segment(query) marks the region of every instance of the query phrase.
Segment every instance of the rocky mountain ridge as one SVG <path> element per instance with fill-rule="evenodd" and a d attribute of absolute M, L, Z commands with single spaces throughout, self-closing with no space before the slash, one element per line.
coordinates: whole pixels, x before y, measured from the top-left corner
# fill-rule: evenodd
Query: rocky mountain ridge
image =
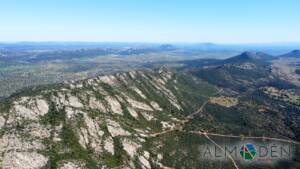
<path fill-rule="evenodd" d="M 133 71 L 126 73 L 120 73 L 115 75 L 101 76 L 81 81 L 62 84 L 57 88 L 51 88 L 12 98 L 1 106 L 0 122 L 1 134 L 0 149 L 1 153 L 0 164 L 1 168 L 102 168 L 120 166 L 134 168 L 138 167 L 147 168 L 163 166 L 159 161 L 163 158 L 161 154 L 154 156 L 142 148 L 142 145 L 150 134 L 172 127 L 178 122 L 185 103 L 178 99 L 175 95 L 177 81 L 172 72 L 161 70 L 154 72 Z M 171 83 L 173 91 L 168 88 Z"/>

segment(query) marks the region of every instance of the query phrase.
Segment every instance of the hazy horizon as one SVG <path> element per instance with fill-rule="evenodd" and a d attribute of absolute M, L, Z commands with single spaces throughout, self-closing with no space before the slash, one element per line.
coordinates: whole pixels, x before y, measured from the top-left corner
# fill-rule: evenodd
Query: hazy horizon
<path fill-rule="evenodd" d="M 235 43 L 225 42 L 223 43 L 206 41 L 202 42 L 171 42 L 173 41 L 167 42 L 159 41 L 155 42 L 147 41 L 76 41 L 60 40 L 62 41 L 57 40 L 49 41 L 31 41 L 27 40 L 21 41 L 0 41 L 0 44 L 7 44 L 34 43 L 50 43 L 71 43 L 75 44 L 78 43 L 103 44 L 107 43 L 107 44 L 111 43 L 112 44 L 116 43 L 131 44 L 188 44 L 186 45 L 203 44 L 222 45 L 299 45 L 300 43 L 300 41 L 290 42 L 286 41 L 288 42 L 283 41 L 283 42 L 278 41 L 270 42 L 245 42 Z"/>

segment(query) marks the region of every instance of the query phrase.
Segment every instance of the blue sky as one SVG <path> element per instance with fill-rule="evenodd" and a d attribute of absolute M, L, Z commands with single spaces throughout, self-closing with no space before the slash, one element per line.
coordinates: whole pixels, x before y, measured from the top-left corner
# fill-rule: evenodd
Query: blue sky
<path fill-rule="evenodd" d="M 300 0 L 0 0 L 0 41 L 94 41 L 143 42 L 205 42 L 228 43 L 254 43 L 277 42 L 300 42 Z"/>

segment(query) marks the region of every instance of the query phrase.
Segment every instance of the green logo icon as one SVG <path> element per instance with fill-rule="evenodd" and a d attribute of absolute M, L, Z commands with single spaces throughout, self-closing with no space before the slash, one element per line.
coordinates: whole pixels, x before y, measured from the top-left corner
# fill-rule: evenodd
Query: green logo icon
<path fill-rule="evenodd" d="M 242 145 L 242 147 L 240 149 L 240 153 L 241 157 L 245 160 L 251 160 L 249 161 L 253 160 L 256 154 L 256 151 L 254 146 L 252 145 L 254 144 L 249 143 Z"/>

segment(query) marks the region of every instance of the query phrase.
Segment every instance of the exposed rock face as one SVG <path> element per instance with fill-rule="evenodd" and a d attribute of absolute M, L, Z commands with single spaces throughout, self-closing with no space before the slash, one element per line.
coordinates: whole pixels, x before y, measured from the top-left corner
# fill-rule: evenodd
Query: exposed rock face
<path fill-rule="evenodd" d="M 109 119 L 105 122 L 107 122 L 107 126 L 109 133 L 113 136 L 111 137 L 120 136 L 126 136 L 130 135 L 130 133 L 124 130 L 120 125 L 120 124 L 112 120 Z"/>
<path fill-rule="evenodd" d="M 85 113 L 77 109 L 76 109 L 69 107 L 65 107 L 65 110 L 67 118 L 70 119 L 74 118 L 76 115 L 81 114 L 85 114 Z"/>
<path fill-rule="evenodd" d="M 80 128 L 79 133 L 78 131 L 79 135 L 79 143 L 82 147 L 86 149 L 88 144 L 89 144 L 88 132 L 86 128 Z"/>
<path fill-rule="evenodd" d="M 0 116 L 0 129 L 4 126 L 5 122 L 6 121 L 4 117 Z"/>
<path fill-rule="evenodd" d="M 110 137 L 109 137 L 105 140 L 104 145 L 104 149 L 108 152 L 114 155 L 114 148 L 113 139 Z"/>
<path fill-rule="evenodd" d="M 151 166 L 148 160 L 143 156 L 139 156 L 138 158 L 141 163 L 143 168 L 148 169 L 152 168 L 151 167 Z"/>
<path fill-rule="evenodd" d="M 84 115 L 84 120 L 87 127 L 88 132 L 90 137 L 89 136 L 89 140 L 90 146 L 96 151 L 94 152 L 100 153 L 102 150 L 101 142 L 101 138 L 104 134 L 104 133 L 100 128 L 98 123 L 90 118 L 85 114 Z"/>
<path fill-rule="evenodd" d="M 43 167 L 47 164 L 48 158 L 42 155 L 35 152 L 9 152 L 5 154 L 2 163 L 2 168 L 5 169 L 38 169 Z"/>
<path fill-rule="evenodd" d="M 49 108 L 49 107 L 46 101 L 42 99 L 38 98 L 34 98 L 34 99 L 26 97 L 23 97 L 18 100 L 14 102 L 14 106 L 12 114 L 13 113 L 15 113 L 16 116 L 20 118 L 24 118 L 30 120 L 37 120 L 39 117 L 40 116 L 44 115 L 48 112 Z"/>
<path fill-rule="evenodd" d="M 138 118 L 138 113 L 135 111 L 136 110 L 130 107 L 127 107 L 128 111 L 132 117 L 137 118 Z"/>
<path fill-rule="evenodd" d="M 28 139 L 23 138 L 22 139 L 20 135 L 10 134 L 4 134 L 0 140 L 0 152 L 17 151 L 21 151 L 36 150 L 40 150 L 44 149 L 44 145 L 41 142 L 41 141 L 36 140 L 32 141 Z"/>
<path fill-rule="evenodd" d="M 69 102 L 69 105 L 73 107 L 78 108 L 83 107 L 82 103 L 81 103 L 77 97 L 71 95 L 70 94 L 68 98 Z"/>
<path fill-rule="evenodd" d="M 133 107 L 139 109 L 149 111 L 153 111 L 153 110 L 150 106 L 146 104 L 132 99 L 128 97 L 126 98 L 128 103 Z"/>
<path fill-rule="evenodd" d="M 42 99 L 37 99 L 36 101 L 37 109 L 39 110 L 39 114 L 42 115 L 46 115 L 44 114 L 48 113 L 49 107 L 46 101 Z"/>
<path fill-rule="evenodd" d="M 182 109 L 176 97 L 172 91 L 165 87 L 165 82 L 163 80 L 156 77 L 153 77 L 154 81 L 150 81 L 151 84 L 158 90 L 164 93 L 164 95 L 168 98 L 170 103 L 179 110 L 181 110 Z"/>
<path fill-rule="evenodd" d="M 161 121 L 162 127 L 164 129 L 171 129 L 175 128 L 175 124 L 170 124 L 169 122 Z"/>
<path fill-rule="evenodd" d="M 61 109 L 64 106 L 70 106 L 75 108 L 79 108 L 83 107 L 83 105 L 80 101 L 78 97 L 74 96 L 69 93 L 65 94 L 65 92 L 62 91 L 58 92 L 57 96 L 53 95 L 52 97 L 52 101 L 55 102 Z M 69 92 L 68 89 L 67 92 Z"/>
<path fill-rule="evenodd" d="M 147 120 L 149 121 L 153 119 L 154 119 L 153 115 L 149 114 L 151 113 L 145 112 L 141 112 L 142 116 Z"/>
<path fill-rule="evenodd" d="M 77 162 L 78 163 L 74 162 L 70 162 L 70 161 L 65 163 L 59 168 L 62 169 L 80 169 L 84 168 L 84 165 L 80 164 Z"/>
<path fill-rule="evenodd" d="M 139 148 L 142 146 L 130 140 L 126 139 L 125 138 L 122 142 L 122 144 L 124 148 L 124 149 L 128 154 L 131 158 L 135 158 L 134 157 L 137 153 L 138 148 Z"/>
<path fill-rule="evenodd" d="M 106 97 L 105 98 L 105 99 L 109 105 L 111 109 L 112 112 L 120 115 L 123 115 L 122 109 L 120 104 L 118 100 L 113 97 L 109 96 L 108 96 Z"/>
<path fill-rule="evenodd" d="M 129 74 L 131 78 L 135 79 L 136 77 L 136 72 L 134 71 L 130 71 Z"/>
<path fill-rule="evenodd" d="M 102 102 L 98 101 L 95 97 L 91 97 L 89 103 L 89 107 L 93 109 L 96 109 L 104 113 L 108 111 L 107 110 Z"/>
<path fill-rule="evenodd" d="M 51 134 L 50 131 L 51 131 L 50 126 L 44 126 L 38 123 L 33 123 L 29 125 L 27 129 L 26 129 L 29 134 L 36 138 L 43 139 L 49 138 Z"/>
<path fill-rule="evenodd" d="M 104 83 L 108 84 L 112 86 L 114 86 L 115 85 L 117 80 L 116 79 L 114 76 L 110 75 L 106 76 L 100 76 L 99 79 L 101 81 Z"/>
<path fill-rule="evenodd" d="M 140 90 L 136 87 L 131 88 L 144 99 L 146 99 L 146 97 L 141 90 Z"/>
<path fill-rule="evenodd" d="M 158 111 L 162 111 L 163 110 L 159 105 L 159 104 L 153 101 L 150 102 L 150 103 L 153 108 Z"/>

